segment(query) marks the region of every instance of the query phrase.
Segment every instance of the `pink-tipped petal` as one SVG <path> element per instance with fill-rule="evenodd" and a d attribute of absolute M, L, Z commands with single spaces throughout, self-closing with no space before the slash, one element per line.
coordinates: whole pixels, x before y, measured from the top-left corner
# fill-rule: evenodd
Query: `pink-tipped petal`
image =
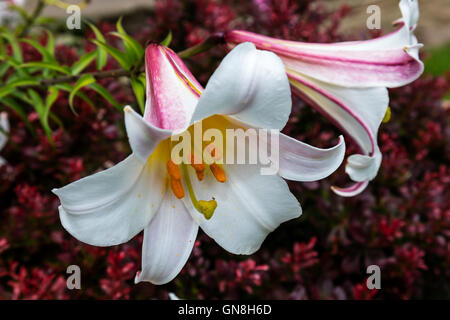
<path fill-rule="evenodd" d="M 350 187 L 344 188 L 333 186 L 330 188 L 334 191 L 333 192 L 342 197 L 353 197 L 361 193 L 366 189 L 368 185 L 367 181 L 363 182 L 359 182 L 355 184 Z"/>
<path fill-rule="evenodd" d="M 248 41 L 252 42 L 260 49 L 269 50 L 275 53 L 280 57 L 287 68 L 297 73 L 311 77 L 325 82 L 348 87 L 396 87 L 405 85 L 417 79 L 423 72 L 424 67 L 418 56 L 418 51 L 421 46 L 413 34 L 418 17 L 418 6 L 416 0 L 401 0 L 400 5 L 403 16 L 400 28 L 391 34 L 373 40 L 346 42 L 330 44 L 313 44 L 276 39 L 244 31 L 236 30 L 226 33 L 226 40 L 230 48 L 239 43 Z"/>
<path fill-rule="evenodd" d="M 159 128 L 175 131 L 184 131 L 187 127 L 198 101 L 198 99 L 203 89 L 173 51 L 166 47 L 156 44 L 151 44 L 147 47 L 145 56 L 146 60 L 147 94 L 147 98 L 144 119 L 151 124 Z"/>
<path fill-rule="evenodd" d="M 291 74 L 290 77 L 294 92 L 300 96 L 328 118 L 345 132 L 356 142 L 361 151 L 362 155 L 358 156 L 351 156 L 347 165 L 347 171 L 352 179 L 358 182 L 362 182 L 362 180 L 370 180 L 375 177 L 381 163 L 381 155 L 377 143 L 377 137 L 378 129 L 385 114 L 387 109 L 389 100 L 388 93 L 386 88 L 348 88 L 340 87 L 309 78 Z M 364 191 L 363 185 L 358 185 L 358 188 L 352 188 L 348 191 L 340 191 L 340 193 L 349 195 Z"/>

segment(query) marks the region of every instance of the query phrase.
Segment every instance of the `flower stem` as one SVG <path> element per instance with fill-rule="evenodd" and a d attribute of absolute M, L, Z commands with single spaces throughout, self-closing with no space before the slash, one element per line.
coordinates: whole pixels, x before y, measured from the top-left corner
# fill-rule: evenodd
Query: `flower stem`
<path fill-rule="evenodd" d="M 199 44 L 189 48 L 177 53 L 180 58 L 188 58 L 207 51 L 219 44 L 224 43 L 224 34 L 222 33 L 215 33 Z"/>

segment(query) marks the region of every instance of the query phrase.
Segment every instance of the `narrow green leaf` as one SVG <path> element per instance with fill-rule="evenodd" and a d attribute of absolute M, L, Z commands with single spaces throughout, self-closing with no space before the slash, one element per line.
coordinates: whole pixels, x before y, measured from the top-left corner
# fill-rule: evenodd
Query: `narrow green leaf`
<path fill-rule="evenodd" d="M 131 58 L 130 60 L 137 61 L 135 60 L 139 60 L 143 57 L 144 53 L 144 50 L 142 46 L 135 40 L 129 36 L 125 34 L 123 34 L 116 32 L 111 32 L 110 34 L 117 37 L 122 39 L 125 48 L 127 53 Z"/>
<path fill-rule="evenodd" d="M 144 86 L 139 78 L 132 78 L 130 79 L 132 87 L 132 88 L 139 106 L 142 113 L 143 114 L 144 113 L 145 105 L 145 84 Z"/>
<path fill-rule="evenodd" d="M 97 51 L 98 56 L 97 57 L 97 69 L 99 70 L 103 69 L 107 62 L 107 51 L 103 49 L 105 48 L 99 47 Z M 107 42 L 106 41 L 104 37 L 98 28 L 94 25 L 90 23 L 87 23 L 94 33 L 96 37 L 97 40 L 103 43 Z"/>
<path fill-rule="evenodd" d="M 48 52 L 54 57 L 55 50 L 55 46 L 53 34 L 49 30 L 45 29 L 45 30 L 47 34 L 47 42 L 46 47 Z"/>
<path fill-rule="evenodd" d="M 27 127 L 32 134 L 35 135 L 35 130 L 31 124 L 28 119 L 27 114 L 22 108 L 22 106 L 13 99 L 11 98 L 3 98 L 0 102 L 1 103 L 2 103 L 18 114 L 19 118 L 20 117 Z"/>
<path fill-rule="evenodd" d="M 57 99 L 59 94 L 59 90 L 55 87 L 53 86 L 49 88 L 48 91 L 45 103 L 45 107 L 43 113 L 43 119 L 44 117 L 46 123 L 48 123 L 48 119 L 50 112 L 50 110 L 54 103 Z"/>
<path fill-rule="evenodd" d="M 93 83 L 87 86 L 92 89 L 102 96 L 102 97 L 114 106 L 118 111 L 122 111 L 123 108 L 106 89 L 99 84 L 97 83 Z"/>
<path fill-rule="evenodd" d="M 117 31 L 119 32 L 112 32 L 111 34 L 120 38 L 123 40 L 123 43 L 126 50 L 129 55 L 133 55 L 134 53 L 134 58 L 139 60 L 140 59 L 141 59 L 144 53 L 144 49 L 140 44 L 140 43 L 128 35 L 122 25 L 122 17 L 120 17 L 116 25 Z"/>
<path fill-rule="evenodd" d="M 71 70 L 71 74 L 73 75 L 77 75 L 81 72 L 97 57 L 98 53 L 95 49 L 94 51 L 89 52 L 82 56 L 77 62 L 72 65 Z"/>
<path fill-rule="evenodd" d="M 28 62 L 30 63 L 25 63 L 20 66 L 20 68 L 28 68 L 33 67 L 47 69 L 54 70 L 61 73 L 65 74 L 70 75 L 70 68 L 66 66 L 61 66 L 56 63 L 58 62 Z"/>
<path fill-rule="evenodd" d="M 166 37 L 160 44 L 164 46 L 169 47 L 170 44 L 172 40 L 172 33 L 170 30 L 168 34 Z"/>
<path fill-rule="evenodd" d="M 92 100 L 88 97 L 82 92 L 80 91 L 76 93 L 77 98 L 78 97 L 86 103 L 95 111 L 96 109 L 94 104 Z M 71 93 L 73 89 L 73 86 L 69 84 L 66 83 L 62 84 L 58 84 L 54 86 L 60 90 L 65 91 L 69 93 Z M 74 111 L 71 107 L 72 113 L 73 111 L 75 115 L 76 114 L 75 109 Z"/>
<path fill-rule="evenodd" d="M 103 42 L 101 42 L 97 40 L 91 40 L 100 47 L 104 49 L 109 54 L 126 70 L 130 70 L 131 66 L 131 63 L 129 62 L 127 54 Z"/>
<path fill-rule="evenodd" d="M 44 104 L 42 99 L 38 93 L 34 90 L 32 89 L 28 89 L 27 92 L 32 102 L 32 105 L 35 109 L 41 118 L 44 110 Z"/>
<path fill-rule="evenodd" d="M 8 63 L 7 65 L 6 61 L 4 64 L 3 62 L 0 66 L 0 77 L 3 77 L 6 72 L 9 68 L 10 67 Z"/>
<path fill-rule="evenodd" d="M 96 82 L 95 78 L 91 75 L 86 74 L 82 76 L 81 76 L 75 84 L 69 96 L 69 104 L 73 112 L 76 114 L 76 113 L 73 106 L 73 100 L 77 93 L 84 87 Z"/>
<path fill-rule="evenodd" d="M 7 29 L 2 27 L 1 29 L 0 27 L 0 36 L 1 36 L 9 42 L 12 48 L 13 54 L 14 59 L 21 63 L 22 61 L 23 63 L 23 58 L 19 43 L 16 37 L 12 32 Z"/>
<path fill-rule="evenodd" d="M 27 38 L 23 39 L 20 41 L 27 43 L 35 48 L 43 57 L 43 61 L 46 62 L 56 62 L 56 61 L 53 55 L 47 48 L 43 46 L 37 41 L 33 39 Z"/>

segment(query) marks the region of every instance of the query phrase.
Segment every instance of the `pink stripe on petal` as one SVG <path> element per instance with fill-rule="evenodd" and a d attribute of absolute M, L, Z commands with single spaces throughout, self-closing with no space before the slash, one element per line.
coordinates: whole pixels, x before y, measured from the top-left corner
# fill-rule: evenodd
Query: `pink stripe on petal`
<path fill-rule="evenodd" d="M 299 77 L 294 74 L 288 72 L 288 77 L 312 89 L 325 97 L 337 105 L 343 110 L 350 116 L 359 123 L 366 133 L 370 141 L 371 145 L 371 151 L 369 154 L 371 157 L 374 153 L 376 144 L 376 140 L 368 126 L 365 122 L 348 107 L 346 105 L 330 94 L 326 92 L 321 88 Z M 335 118 L 328 112 L 322 108 L 319 104 L 315 102 L 299 89 L 293 86 L 294 92 L 309 103 L 316 109 L 326 117 L 347 134 L 350 138 L 356 142 L 362 152 L 366 155 L 365 149 L 367 148 L 361 144 L 354 136 L 350 134 L 347 130 L 342 124 L 337 122 Z"/>
<path fill-rule="evenodd" d="M 401 28 L 389 35 L 372 40 L 364 41 L 347 42 L 331 44 L 313 44 L 276 39 L 244 31 L 230 31 L 225 36 L 229 46 L 246 41 L 254 42 L 257 48 L 272 51 L 281 57 L 286 67 L 322 81 L 349 87 L 371 87 L 376 86 L 395 87 L 407 84 L 418 78 L 423 73 L 423 64 L 416 56 L 407 50 L 412 45 L 410 33 Z"/>
<path fill-rule="evenodd" d="M 333 186 L 331 188 L 336 194 L 342 197 L 352 197 L 357 195 L 361 193 L 365 190 L 368 185 L 367 181 L 363 182 L 359 182 L 355 184 L 350 187 L 344 188 Z"/>
<path fill-rule="evenodd" d="M 182 64 L 181 60 L 175 61 L 172 54 L 167 48 L 157 44 L 150 44 L 146 50 L 147 99 L 144 119 L 156 127 L 175 131 L 182 130 L 186 128 L 197 103 L 199 95 L 189 84 L 194 77 L 190 73 L 186 73 L 187 68 Z"/>

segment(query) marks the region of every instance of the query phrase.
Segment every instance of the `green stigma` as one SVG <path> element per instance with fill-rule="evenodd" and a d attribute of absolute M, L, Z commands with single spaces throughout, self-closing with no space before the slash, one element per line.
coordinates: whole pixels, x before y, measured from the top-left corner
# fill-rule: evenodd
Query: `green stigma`
<path fill-rule="evenodd" d="M 213 215 L 217 207 L 217 201 L 213 198 L 214 199 L 208 201 L 204 200 L 200 200 L 198 201 L 195 195 L 186 165 L 182 162 L 182 168 L 183 170 L 186 183 L 190 198 L 195 209 L 205 217 L 205 219 L 210 220 Z"/>
<path fill-rule="evenodd" d="M 217 207 L 217 203 L 215 199 L 207 201 L 203 200 L 198 201 L 198 208 L 197 210 L 204 215 L 205 219 L 209 220 L 213 215 Z"/>

